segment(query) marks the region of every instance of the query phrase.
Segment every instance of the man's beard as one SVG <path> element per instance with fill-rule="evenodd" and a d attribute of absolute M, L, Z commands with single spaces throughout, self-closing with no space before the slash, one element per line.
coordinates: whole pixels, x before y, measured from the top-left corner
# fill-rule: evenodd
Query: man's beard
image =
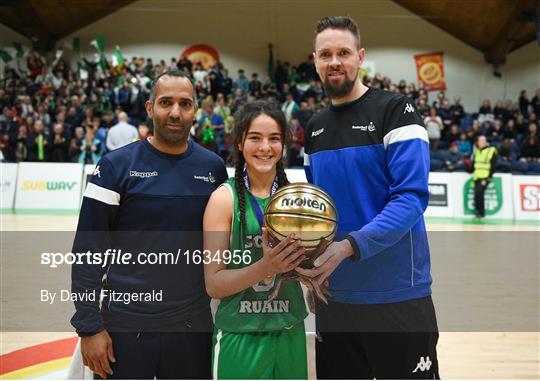
<path fill-rule="evenodd" d="M 353 88 L 357 78 L 356 76 L 352 81 L 345 76 L 344 80 L 342 84 L 333 85 L 327 78 L 324 79 L 323 84 L 324 89 L 327 96 L 331 99 L 337 99 L 342 98 L 350 94 Z"/>
<path fill-rule="evenodd" d="M 171 145 L 186 141 L 189 135 L 191 128 L 191 124 L 181 120 L 168 120 L 162 125 L 158 123 L 154 123 L 154 133 L 160 137 L 163 141 Z M 173 131 L 167 127 L 167 123 L 177 124 L 181 124 L 183 128 Z"/>

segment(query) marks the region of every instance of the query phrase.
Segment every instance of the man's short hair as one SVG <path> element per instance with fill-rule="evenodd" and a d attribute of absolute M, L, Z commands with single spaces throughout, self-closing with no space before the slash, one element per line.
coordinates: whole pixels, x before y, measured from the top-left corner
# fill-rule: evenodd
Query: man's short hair
<path fill-rule="evenodd" d="M 164 76 L 171 76 L 175 77 L 186 78 L 191 84 L 191 80 L 189 76 L 185 71 L 174 68 L 170 68 L 162 73 L 151 83 L 149 100 L 153 107 L 154 103 L 157 89 L 157 84 L 160 78 Z M 194 104 L 197 104 L 196 99 L 196 94 L 192 83 L 193 94 L 193 98 Z"/>
<path fill-rule="evenodd" d="M 352 33 L 356 40 L 357 44 L 357 48 L 360 49 L 360 35 L 358 26 L 352 18 L 344 16 L 330 16 L 322 18 L 318 22 L 315 30 L 313 44 L 314 48 L 317 35 L 327 29 L 333 29 L 346 30 Z"/>

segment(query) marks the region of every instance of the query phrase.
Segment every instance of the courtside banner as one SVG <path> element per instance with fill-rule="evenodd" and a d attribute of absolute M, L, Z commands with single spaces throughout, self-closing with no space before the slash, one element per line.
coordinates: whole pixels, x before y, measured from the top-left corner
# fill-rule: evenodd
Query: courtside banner
<path fill-rule="evenodd" d="M 503 219 L 514 219 L 513 211 L 512 174 L 495 174 L 491 180 L 485 192 L 485 210 L 486 218 Z M 461 196 L 461 200 L 457 200 L 455 210 L 454 217 L 462 218 L 475 216 L 474 194 L 474 183 L 472 175 L 464 173 L 455 173 L 453 176 L 453 193 Z"/>
<path fill-rule="evenodd" d="M 514 204 L 514 214 L 516 220 L 535 220 L 540 222 L 540 176 L 513 176 L 512 181 Z"/>
<path fill-rule="evenodd" d="M 14 196 L 15 196 L 16 182 L 17 176 L 18 164 L 14 163 L 0 163 L 0 209 L 9 209 L 13 208 Z"/>
<path fill-rule="evenodd" d="M 451 186 L 453 173 L 444 173 L 430 172 L 429 177 L 428 184 L 430 196 L 428 206 L 424 214 L 428 217 L 453 217 L 455 205 L 455 193 L 451 192 Z"/>
<path fill-rule="evenodd" d="M 55 209 L 74 210 L 79 208 L 80 202 L 83 165 L 76 163 L 19 163 L 19 167 L 16 194 L 15 209 Z"/>
<path fill-rule="evenodd" d="M 424 87 L 427 91 L 440 90 L 446 90 L 444 69 L 443 52 L 434 52 L 414 56 L 416 64 L 419 87 Z"/>

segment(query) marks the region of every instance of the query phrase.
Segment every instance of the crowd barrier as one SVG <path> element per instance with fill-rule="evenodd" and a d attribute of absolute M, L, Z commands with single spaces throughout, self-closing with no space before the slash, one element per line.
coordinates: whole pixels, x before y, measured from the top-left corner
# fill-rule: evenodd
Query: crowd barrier
<path fill-rule="evenodd" d="M 26 162 L 18 164 L 1 162 L 0 184 L 1 206 L 3 210 L 12 209 L 16 211 L 33 210 L 75 210 L 79 208 L 86 184 L 94 172 L 94 166 L 71 163 L 35 163 Z M 540 176 L 527 176 L 507 174 L 495 174 L 485 193 L 486 218 L 500 219 L 531 220 L 540 221 Z M 429 178 L 430 202 L 425 214 L 427 217 L 465 218 L 474 216 L 474 189 L 471 175 L 466 173 L 450 173 L 432 172 Z M 287 174 L 291 182 L 307 181 L 302 169 L 286 169 Z M 227 168 L 230 176 L 234 173 L 234 169 Z"/>

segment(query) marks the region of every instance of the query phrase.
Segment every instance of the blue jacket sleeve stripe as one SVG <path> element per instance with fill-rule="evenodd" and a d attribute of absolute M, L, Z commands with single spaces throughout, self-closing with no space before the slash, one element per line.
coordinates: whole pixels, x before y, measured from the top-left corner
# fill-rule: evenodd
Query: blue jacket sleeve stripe
<path fill-rule="evenodd" d="M 429 143 L 428 136 L 426 128 L 417 124 L 411 124 L 394 129 L 389 132 L 384 136 L 383 140 L 385 149 L 387 149 L 389 145 L 395 143 L 407 140 L 416 139 L 420 139 L 424 141 Z"/>

